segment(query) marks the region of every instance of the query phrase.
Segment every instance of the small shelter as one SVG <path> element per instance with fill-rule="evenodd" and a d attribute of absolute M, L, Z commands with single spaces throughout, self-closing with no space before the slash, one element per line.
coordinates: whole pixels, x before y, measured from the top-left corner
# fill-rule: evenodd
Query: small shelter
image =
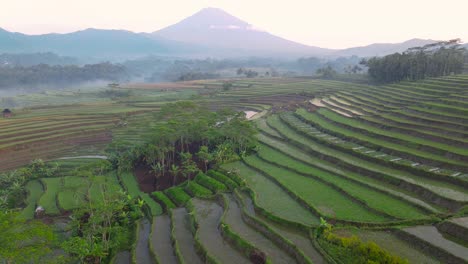
<path fill-rule="evenodd" d="M 8 118 L 12 116 L 12 114 L 11 110 L 7 109 L 5 109 L 2 111 L 2 115 L 4 118 Z"/>

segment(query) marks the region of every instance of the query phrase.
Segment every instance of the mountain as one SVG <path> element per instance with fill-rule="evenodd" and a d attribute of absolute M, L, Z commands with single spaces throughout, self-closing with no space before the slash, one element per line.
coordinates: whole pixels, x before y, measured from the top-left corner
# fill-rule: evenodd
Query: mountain
<path fill-rule="evenodd" d="M 260 30 L 249 24 L 231 15 L 220 9 L 214 8 L 206 8 L 193 15 L 175 24 L 162 29 L 151 34 L 154 37 L 162 37 L 171 40 L 208 47 L 239 55 L 296 55 L 319 56 L 331 53 L 332 50 L 305 45 L 278 37 L 264 31 Z"/>
<path fill-rule="evenodd" d="M 356 47 L 340 50 L 330 55 L 340 57 L 346 57 L 353 56 L 364 57 L 383 56 L 394 53 L 398 52 L 402 52 L 410 48 L 415 47 L 422 46 L 436 42 L 435 40 L 416 39 L 412 39 L 401 43 L 377 43 L 365 46 L 360 47 Z"/>
<path fill-rule="evenodd" d="M 82 57 L 88 57 L 110 59 L 124 58 L 154 54 L 177 54 L 182 50 L 187 51 L 191 50 L 185 46 L 187 45 L 172 41 L 147 37 L 145 35 L 123 30 L 111 30 L 89 29 L 66 34 L 27 35 L 19 33 L 15 33 L 0 29 L 0 53 L 22 53 L 45 52 L 53 52 L 60 55 Z"/>

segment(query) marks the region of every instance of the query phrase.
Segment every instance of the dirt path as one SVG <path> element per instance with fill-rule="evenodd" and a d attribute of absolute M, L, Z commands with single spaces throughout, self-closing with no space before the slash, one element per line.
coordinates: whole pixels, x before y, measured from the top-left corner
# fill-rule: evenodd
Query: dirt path
<path fill-rule="evenodd" d="M 278 247 L 270 240 L 245 223 L 242 218 L 241 209 L 232 195 L 226 195 L 229 200 L 229 207 L 227 212 L 225 221 L 232 229 L 235 232 L 244 239 L 248 241 L 262 251 L 266 253 L 273 263 L 296 263 L 295 259 L 294 259 L 281 249 Z"/>
<path fill-rule="evenodd" d="M 327 107 L 322 103 L 320 98 L 315 98 L 311 100 L 310 99 L 310 103 L 318 107 Z"/>
<path fill-rule="evenodd" d="M 223 213 L 223 208 L 215 202 L 194 198 L 192 200 L 195 207 L 197 220 L 199 224 L 199 239 L 209 252 L 207 252 L 222 263 L 231 263 L 235 264 L 242 263 L 249 263 L 251 262 L 239 252 L 234 249 L 225 241 L 223 239 L 218 229 L 221 217 Z"/>
<path fill-rule="evenodd" d="M 183 208 L 178 208 L 173 210 L 172 209 L 173 221 L 174 219 L 173 225 L 175 229 L 175 237 L 178 244 L 181 252 L 186 263 L 197 264 L 201 264 L 204 262 L 200 258 L 196 252 L 194 242 L 194 238 L 190 230 L 190 226 L 187 209 Z"/>
<path fill-rule="evenodd" d="M 448 252 L 454 256 L 458 257 L 468 262 L 468 249 L 452 241 L 445 239 L 435 226 L 417 226 L 415 227 L 411 227 L 403 229 L 404 231 L 417 237 L 431 244 Z"/>
<path fill-rule="evenodd" d="M 135 249 L 136 258 L 136 262 L 139 263 L 143 263 L 154 264 L 153 258 L 151 257 L 149 249 L 149 237 L 151 229 L 151 226 L 149 221 L 146 218 L 140 221 L 140 229 L 137 238 L 136 251 Z"/>
<path fill-rule="evenodd" d="M 260 216 L 255 214 L 254 206 L 250 197 L 243 193 L 243 199 L 246 206 L 248 212 L 253 215 L 257 217 L 268 224 L 272 229 L 281 235 L 295 244 L 299 249 L 303 251 L 305 255 L 311 259 L 314 264 L 326 264 L 326 262 L 323 258 L 321 254 L 314 248 L 310 240 L 307 236 L 300 234 L 296 231 L 290 230 L 280 226 Z"/>
<path fill-rule="evenodd" d="M 170 219 L 168 215 L 163 215 L 154 218 L 152 228 L 151 235 L 152 249 L 157 258 L 160 263 L 170 264 L 174 263 L 174 264 L 178 263 L 176 257 L 175 257 L 171 239 L 171 223 Z"/>

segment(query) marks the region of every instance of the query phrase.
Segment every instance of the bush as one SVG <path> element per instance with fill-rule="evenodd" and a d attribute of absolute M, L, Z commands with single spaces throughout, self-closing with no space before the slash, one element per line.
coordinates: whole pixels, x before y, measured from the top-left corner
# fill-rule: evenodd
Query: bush
<path fill-rule="evenodd" d="M 227 187 L 225 185 L 218 181 L 202 173 L 200 173 L 195 177 L 195 181 L 200 184 L 214 192 L 226 191 L 227 189 Z"/>
<path fill-rule="evenodd" d="M 213 178 L 221 182 L 227 186 L 230 190 L 234 190 L 236 188 L 240 186 L 234 181 L 232 179 L 221 173 L 213 170 L 209 170 L 207 174 Z"/>
<path fill-rule="evenodd" d="M 213 194 L 210 190 L 195 182 L 191 181 L 189 182 L 188 182 L 185 188 L 186 191 L 193 196 L 203 198 L 211 196 Z"/>
<path fill-rule="evenodd" d="M 335 234 L 331 231 L 327 230 L 323 234 L 319 240 L 321 244 L 327 251 L 330 254 L 336 259 L 345 264 L 364 263 L 377 263 L 400 264 L 407 264 L 408 260 L 402 260 L 400 257 L 392 255 L 381 248 L 373 242 L 364 243 L 357 236 L 345 237 L 341 237 Z"/>
<path fill-rule="evenodd" d="M 153 192 L 152 195 L 158 202 L 162 203 L 163 206 L 166 211 L 168 211 L 171 209 L 176 208 L 176 206 L 164 193 L 160 191 L 155 191 L 157 192 Z"/>
<path fill-rule="evenodd" d="M 177 206 L 183 206 L 186 202 L 190 200 L 192 198 L 180 187 L 171 187 L 165 191 L 166 195 L 173 201 L 174 201 Z"/>

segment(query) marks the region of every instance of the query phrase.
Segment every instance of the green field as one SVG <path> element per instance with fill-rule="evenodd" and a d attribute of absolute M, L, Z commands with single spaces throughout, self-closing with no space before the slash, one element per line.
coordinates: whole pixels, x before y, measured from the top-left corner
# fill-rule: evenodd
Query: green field
<path fill-rule="evenodd" d="M 342 263 L 348 253 L 338 241 L 400 257 L 412 263 L 445 263 L 449 260 L 465 260 L 466 244 L 440 227 L 443 221 L 462 223 L 455 232 L 464 234 L 468 202 L 468 75 L 456 75 L 415 82 L 406 81 L 385 85 L 371 85 L 341 81 L 304 78 L 272 78 L 232 79 L 232 89 L 223 89 L 223 80 L 200 81 L 184 83 L 136 85 L 123 88 L 129 90 L 129 95 L 119 98 L 107 98 L 102 95 L 103 87 L 80 91 L 58 91 L 14 97 L 18 105 L 11 119 L 0 119 L 0 172 L 18 169 L 39 158 L 60 166 L 59 172 L 49 177 L 32 178 L 25 183 L 21 217 L 28 220 L 38 217 L 44 217 L 47 222 L 66 218 L 76 210 L 100 201 L 106 191 L 123 193 L 137 200 L 148 222 L 139 219 L 138 235 L 128 237 L 129 246 L 121 251 L 134 259 L 152 262 L 165 260 L 169 263 L 245 263 L 254 255 L 264 256 L 269 263 Z M 149 194 L 141 190 L 142 183 L 133 170 L 116 172 L 115 167 L 102 174 L 96 172 L 80 174 L 80 169 L 107 157 L 106 147 L 113 143 L 134 146 L 155 135 L 151 126 L 162 122 L 158 114 L 166 103 L 189 99 L 212 110 L 228 107 L 238 110 L 259 112 L 252 121 L 258 130 L 256 149 L 233 162 L 209 166 L 207 172 L 193 175 L 193 179 Z M 37 205 L 45 209 L 44 216 L 34 216 Z M 323 236 L 325 222 L 334 226 Z"/>

